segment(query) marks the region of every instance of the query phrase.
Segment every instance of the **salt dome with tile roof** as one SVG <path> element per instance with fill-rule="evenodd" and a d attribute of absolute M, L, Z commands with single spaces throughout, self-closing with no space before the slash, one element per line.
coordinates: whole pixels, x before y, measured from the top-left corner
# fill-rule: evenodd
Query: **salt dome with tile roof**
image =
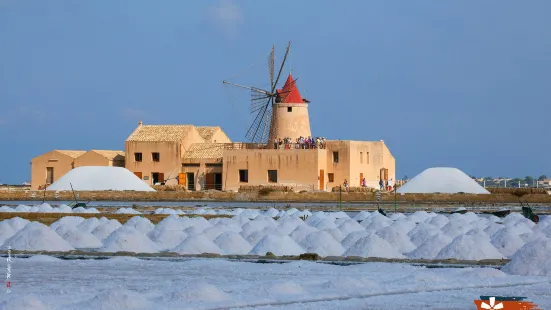
<path fill-rule="evenodd" d="M 156 191 L 127 169 L 121 167 L 101 166 L 83 166 L 71 170 L 47 188 L 46 190 L 63 191 L 70 191 L 71 187 L 76 191 Z"/>
<path fill-rule="evenodd" d="M 446 193 L 450 194 L 457 193 L 484 194 L 489 194 L 491 193 L 481 186 L 474 180 L 462 171 L 456 168 L 442 167 L 433 167 L 425 170 L 406 183 L 406 184 L 397 189 L 397 193 Z"/>

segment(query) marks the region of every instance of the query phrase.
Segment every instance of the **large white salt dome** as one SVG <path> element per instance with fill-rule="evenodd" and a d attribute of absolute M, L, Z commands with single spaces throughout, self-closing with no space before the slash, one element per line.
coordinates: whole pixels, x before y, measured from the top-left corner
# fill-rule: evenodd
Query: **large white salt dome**
<path fill-rule="evenodd" d="M 481 194 L 489 194 L 491 193 L 481 186 L 475 181 L 463 172 L 456 168 L 436 167 L 434 168 L 430 168 L 425 170 L 413 178 L 397 190 L 398 193 L 419 193 L 423 194 L 434 193 L 445 193 L 449 194 L 458 193 Z"/>
<path fill-rule="evenodd" d="M 109 190 L 118 191 L 156 191 L 127 169 L 121 167 L 99 166 L 86 166 L 73 169 L 49 186 L 46 190 L 65 191 L 70 191 L 72 186 L 75 191 L 105 191 Z"/>

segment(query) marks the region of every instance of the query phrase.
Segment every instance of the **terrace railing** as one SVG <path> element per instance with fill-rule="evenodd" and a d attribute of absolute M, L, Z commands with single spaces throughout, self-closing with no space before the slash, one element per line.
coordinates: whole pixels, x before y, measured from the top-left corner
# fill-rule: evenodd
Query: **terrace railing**
<path fill-rule="evenodd" d="M 270 150 L 277 149 L 317 149 L 318 147 L 317 145 L 313 145 L 297 143 L 289 143 L 278 145 L 276 149 L 275 144 L 270 144 L 248 143 L 227 143 L 223 145 L 225 150 L 236 150 L 253 149 L 257 150 L 262 149 Z M 324 146 L 320 146 L 321 149 L 325 148 Z"/>

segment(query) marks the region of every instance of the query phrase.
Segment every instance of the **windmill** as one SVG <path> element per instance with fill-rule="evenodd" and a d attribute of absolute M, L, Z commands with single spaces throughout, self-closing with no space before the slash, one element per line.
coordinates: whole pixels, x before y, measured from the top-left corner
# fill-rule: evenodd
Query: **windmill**
<path fill-rule="evenodd" d="M 277 122 L 274 121 L 275 115 L 273 112 L 274 106 L 281 102 L 284 102 L 286 98 L 290 96 L 295 84 L 296 80 L 288 80 L 282 89 L 277 89 L 278 84 L 290 50 L 291 43 L 289 42 L 284 56 L 280 66 L 277 71 L 277 75 L 274 80 L 275 66 L 275 47 L 273 46 L 268 58 L 268 68 L 270 80 L 270 89 L 266 90 L 258 87 L 237 84 L 224 80 L 223 84 L 250 90 L 251 96 L 251 114 L 256 114 L 251 126 L 248 129 L 245 136 L 252 143 L 264 144 L 268 142 L 270 138 L 273 138 L 276 131 Z M 300 101 L 307 102 L 309 101 L 302 99 L 299 94 Z"/>

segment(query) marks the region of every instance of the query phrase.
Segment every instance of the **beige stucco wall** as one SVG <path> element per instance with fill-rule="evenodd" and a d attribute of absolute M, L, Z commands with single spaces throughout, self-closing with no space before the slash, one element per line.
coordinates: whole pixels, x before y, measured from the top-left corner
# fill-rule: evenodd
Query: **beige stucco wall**
<path fill-rule="evenodd" d="M 133 173 L 138 172 L 142 172 L 142 180 L 147 184 L 152 185 L 152 172 L 163 173 L 165 179 L 171 178 L 172 180 L 167 181 L 167 185 L 177 184 L 177 181 L 173 178 L 177 176 L 180 168 L 180 159 L 182 154 L 180 142 L 144 142 L 126 141 L 125 146 L 126 153 L 125 160 L 125 167 Z M 152 158 L 152 152 L 156 152 L 160 153 L 160 162 L 154 162 Z M 142 162 L 136 162 L 134 153 L 142 153 Z"/>
<path fill-rule="evenodd" d="M 395 160 L 388 148 L 383 141 L 350 141 L 350 169 L 351 173 L 349 181 L 350 185 L 354 187 L 361 186 L 360 173 L 366 179 L 368 187 L 372 187 L 377 188 L 380 174 L 380 169 L 383 168 L 388 169 L 388 179 L 396 180 Z M 366 154 L 369 154 L 369 162 L 366 161 Z M 360 159 L 360 153 L 363 153 L 363 160 Z"/>
<path fill-rule="evenodd" d="M 88 151 L 75 159 L 75 167 L 88 166 L 112 166 L 112 161 L 111 161 L 105 157 L 97 153 L 92 151 Z"/>
<path fill-rule="evenodd" d="M 317 190 L 319 187 L 319 167 L 318 159 L 324 150 L 298 150 L 294 149 L 288 150 L 279 150 L 266 149 L 262 150 L 228 150 L 224 151 L 223 160 L 223 168 L 224 190 L 230 190 L 237 191 L 241 185 L 252 185 L 252 186 L 269 184 L 291 186 L 297 191 L 304 190 Z M 248 183 L 239 183 L 239 169 L 248 169 Z M 268 183 L 268 170 L 277 170 L 278 183 Z"/>
<path fill-rule="evenodd" d="M 287 137 L 291 138 L 293 143 L 299 136 L 306 137 L 311 136 L 311 132 L 308 111 L 308 104 L 304 103 L 280 103 L 273 106 L 272 120 L 269 141 L 272 144 L 275 138 L 283 138 Z M 292 111 L 288 113 L 288 107 L 292 107 Z"/>
<path fill-rule="evenodd" d="M 181 173 L 194 173 L 194 180 L 195 190 L 202 190 L 206 189 L 206 173 L 222 173 L 222 186 L 224 181 L 223 166 L 217 166 L 221 164 L 220 160 L 214 159 L 187 159 L 182 164 Z M 183 166 L 191 163 L 200 165 L 197 167 Z M 186 180 L 186 189 L 187 187 L 189 190 L 188 183 Z"/>
<path fill-rule="evenodd" d="M 46 184 L 47 171 L 47 167 L 53 167 L 54 171 L 54 182 L 74 168 L 74 158 L 60 153 L 56 151 L 51 151 L 36 157 L 31 160 L 31 189 L 36 190 L 42 185 Z"/>
<path fill-rule="evenodd" d="M 231 143 L 231 139 L 226 135 L 224 131 L 220 130 L 217 130 L 213 135 L 211 139 L 211 141 L 207 141 L 207 142 L 218 143 Z"/>
<path fill-rule="evenodd" d="M 351 175 L 350 156 L 350 141 L 341 141 L 331 140 L 326 142 L 326 149 L 322 150 L 326 152 L 326 174 L 333 173 L 334 177 L 334 182 L 329 182 L 329 178 L 328 174 L 325 178 L 326 180 L 327 190 L 331 190 L 335 186 L 342 185 L 345 179 L 348 180 L 349 184 L 352 184 L 350 179 Z M 339 162 L 335 164 L 333 157 L 333 152 L 338 152 Z"/>
<path fill-rule="evenodd" d="M 181 141 L 162 142 L 136 141 L 125 141 L 125 167 L 133 173 L 138 172 L 142 172 L 142 180 L 147 184 L 152 185 L 152 173 L 164 173 L 164 178 L 168 180 L 165 185 L 175 185 L 179 183 L 175 178 L 181 170 L 181 159 L 186 150 L 194 143 L 201 143 L 205 142 L 193 126 L 191 129 L 186 132 Z M 160 162 L 154 162 L 151 155 L 154 151 L 160 153 Z M 136 162 L 134 153 L 142 153 L 142 162 Z"/>

